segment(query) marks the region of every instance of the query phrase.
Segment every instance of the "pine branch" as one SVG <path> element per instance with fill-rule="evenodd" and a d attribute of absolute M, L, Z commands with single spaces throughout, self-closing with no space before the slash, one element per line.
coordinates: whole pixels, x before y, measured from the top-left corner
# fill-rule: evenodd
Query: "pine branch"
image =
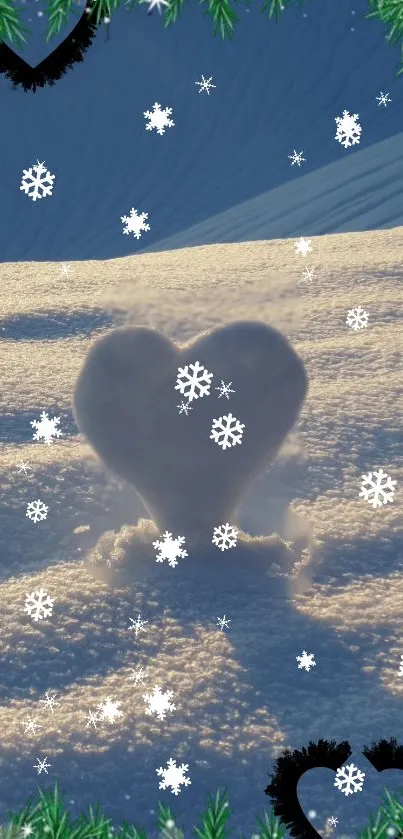
<path fill-rule="evenodd" d="M 71 8 L 73 4 L 73 0 L 49 0 L 47 9 L 47 13 L 49 25 L 48 26 L 47 41 L 53 36 L 59 33 L 62 27 L 67 24 L 69 13 L 71 12 Z"/>
<path fill-rule="evenodd" d="M 226 827 L 226 823 L 231 815 L 226 794 L 217 790 L 214 798 L 209 797 L 207 809 L 202 818 L 202 828 L 193 827 L 193 831 L 199 839 L 224 839 L 228 834 Z"/>
<path fill-rule="evenodd" d="M 262 821 L 259 817 L 257 820 L 259 828 L 260 839 L 271 839 L 275 836 L 279 839 L 284 839 L 285 834 L 285 830 L 281 823 L 279 818 L 275 816 L 271 810 L 270 818 L 265 810 Z"/>
<path fill-rule="evenodd" d="M 364 17 L 369 18 L 376 18 L 385 25 L 390 26 L 390 30 L 385 37 L 389 43 L 393 44 L 403 40 L 403 5 L 401 0 L 367 0 L 372 11 Z M 396 75 L 399 76 L 403 73 L 403 42 L 401 45 L 401 65 Z"/>
<path fill-rule="evenodd" d="M 12 0 L 0 0 L 0 41 L 4 41 L 8 40 L 11 43 L 15 41 L 26 42 L 24 34 L 28 34 L 29 30 L 23 26 L 20 16 L 13 3 Z"/>

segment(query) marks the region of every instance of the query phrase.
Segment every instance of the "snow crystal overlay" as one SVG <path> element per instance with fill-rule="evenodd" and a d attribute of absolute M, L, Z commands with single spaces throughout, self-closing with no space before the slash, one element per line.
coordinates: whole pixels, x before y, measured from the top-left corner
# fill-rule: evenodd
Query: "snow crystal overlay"
<path fill-rule="evenodd" d="M 46 168 L 43 162 L 38 162 L 28 169 L 23 171 L 20 189 L 34 201 L 52 195 L 53 185 L 55 177 Z"/>
<path fill-rule="evenodd" d="M 60 425 L 60 417 L 54 417 L 50 420 L 47 413 L 43 411 L 40 416 L 40 421 L 35 420 L 30 423 L 31 427 L 37 429 L 33 436 L 33 440 L 40 441 L 38 440 L 43 440 L 45 444 L 49 445 L 53 443 L 53 438 L 59 438 L 62 434 L 61 430 L 55 426 Z"/>
<path fill-rule="evenodd" d="M 364 498 L 368 503 L 372 505 L 374 509 L 394 500 L 394 493 L 397 481 L 393 481 L 380 467 L 379 471 L 370 472 L 366 475 L 362 476 L 361 490 L 358 496 Z"/>
<path fill-rule="evenodd" d="M 365 773 L 361 771 L 352 763 L 337 769 L 336 777 L 334 785 L 336 787 L 347 796 L 357 792 L 362 791 L 363 784 L 365 776 Z"/>
<path fill-rule="evenodd" d="M 44 619 L 44 618 L 52 615 L 53 600 L 42 587 L 26 595 L 24 611 L 36 621 Z"/>
<path fill-rule="evenodd" d="M 171 568 L 177 567 L 179 558 L 184 558 L 188 556 L 187 551 L 181 547 L 185 542 L 185 537 L 180 536 L 175 538 L 172 537 L 172 534 L 167 531 L 164 532 L 162 540 L 157 540 L 152 543 L 157 552 L 156 562 L 162 563 L 166 559 Z"/>
<path fill-rule="evenodd" d="M 167 768 L 160 767 L 156 772 L 158 776 L 162 776 L 163 780 L 159 784 L 159 789 L 165 789 L 170 788 L 173 794 L 178 795 L 181 786 L 187 786 L 191 784 L 191 780 L 185 775 L 189 768 L 187 764 L 183 764 L 179 767 L 176 766 L 176 760 L 171 758 L 167 762 Z"/>
<path fill-rule="evenodd" d="M 224 451 L 226 449 L 242 443 L 243 431 L 246 425 L 241 423 L 231 413 L 229 414 L 212 420 L 213 421 L 210 438 L 220 446 Z"/>
<path fill-rule="evenodd" d="M 145 119 L 148 120 L 146 126 L 146 130 L 151 130 L 155 129 L 159 135 L 164 135 L 166 128 L 174 127 L 175 123 L 169 118 L 172 113 L 172 108 L 161 109 L 160 103 L 155 103 L 152 110 L 143 112 Z"/>

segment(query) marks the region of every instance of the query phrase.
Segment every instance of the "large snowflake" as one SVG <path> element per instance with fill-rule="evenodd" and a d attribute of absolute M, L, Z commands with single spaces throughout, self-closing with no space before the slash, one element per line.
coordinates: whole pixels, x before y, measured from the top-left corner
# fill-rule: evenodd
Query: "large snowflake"
<path fill-rule="evenodd" d="M 44 618 L 52 615 L 53 600 L 42 587 L 26 595 L 25 605 L 24 609 L 36 622 Z"/>
<path fill-rule="evenodd" d="M 187 551 L 181 547 L 185 541 L 185 537 L 180 536 L 175 538 L 172 537 L 172 534 L 167 531 L 164 532 L 162 541 L 158 540 L 152 543 L 157 552 L 156 562 L 162 562 L 166 559 L 171 567 L 176 567 L 178 563 L 178 558 L 183 558 L 188 556 Z"/>
<path fill-rule="evenodd" d="M 204 396 L 209 395 L 210 391 L 211 381 L 213 374 L 208 371 L 199 361 L 178 368 L 178 372 L 175 389 L 180 391 L 181 395 L 185 396 L 189 402 Z"/>
<path fill-rule="evenodd" d="M 361 490 L 358 496 L 364 498 L 368 503 L 372 505 L 374 509 L 394 500 L 394 493 L 397 481 L 393 481 L 380 467 L 379 471 L 375 471 L 362 476 Z"/>
<path fill-rule="evenodd" d="M 129 216 L 124 216 L 120 218 L 124 226 L 123 234 L 127 234 L 132 233 L 135 239 L 140 239 L 142 232 L 146 232 L 150 230 L 150 225 L 146 221 L 148 218 L 148 213 L 143 212 L 139 214 L 135 208 L 131 208 Z"/>
<path fill-rule="evenodd" d="M 237 444 L 241 444 L 243 432 L 245 425 L 241 423 L 230 413 L 217 419 L 213 419 L 213 423 L 211 431 L 210 438 L 220 446 L 224 450 Z"/>
<path fill-rule="evenodd" d="M 48 414 L 43 411 L 40 416 L 40 420 L 35 420 L 29 423 L 36 431 L 33 436 L 33 440 L 37 441 L 41 439 L 49 446 L 53 441 L 53 437 L 60 437 L 62 434 L 61 430 L 56 427 L 60 422 L 60 417 L 53 417 L 53 419 L 49 419 Z"/>
<path fill-rule="evenodd" d="M 164 790 L 170 787 L 173 794 L 178 795 L 181 785 L 186 786 L 190 785 L 191 781 L 185 774 L 189 768 L 187 764 L 183 764 L 179 767 L 176 766 L 176 760 L 171 758 L 167 762 L 167 768 L 160 767 L 160 768 L 156 770 L 157 775 L 162 776 L 163 780 L 159 784 L 159 788 Z"/>
<path fill-rule="evenodd" d="M 102 720 L 106 720 L 109 722 L 114 722 L 118 717 L 122 717 L 123 715 L 119 708 L 121 703 L 113 701 L 108 697 L 103 703 L 98 704 L 99 712 L 98 717 Z"/>
<path fill-rule="evenodd" d="M 42 520 L 46 519 L 49 507 L 43 503 L 40 499 L 34 501 L 27 504 L 27 508 L 26 515 L 29 519 L 35 523 Z"/>
<path fill-rule="evenodd" d="M 314 654 L 309 654 L 303 649 L 302 655 L 296 657 L 297 662 L 299 660 L 298 669 L 304 669 L 309 673 L 310 668 L 316 666 L 316 663 L 314 659 Z"/>
<path fill-rule="evenodd" d="M 53 194 L 52 193 L 55 176 L 48 171 L 44 165 L 44 162 L 38 162 L 27 170 L 23 169 L 23 174 L 20 189 L 34 201 Z"/>
<path fill-rule="evenodd" d="M 163 135 L 167 127 L 174 127 L 175 123 L 169 118 L 172 113 L 172 108 L 162 109 L 158 102 L 153 105 L 153 110 L 144 112 L 144 116 L 148 121 L 146 125 L 146 130 L 151 130 L 156 129 L 158 134 Z"/>
<path fill-rule="evenodd" d="M 346 324 L 356 331 L 364 328 L 368 326 L 368 319 L 369 315 L 360 305 L 348 311 L 347 315 Z"/>
<path fill-rule="evenodd" d="M 222 551 L 236 546 L 238 533 L 236 529 L 227 522 L 226 524 L 214 528 L 212 542 L 214 544 Z"/>
<path fill-rule="evenodd" d="M 365 773 L 361 771 L 352 763 L 337 769 L 334 785 L 336 787 L 347 796 L 362 790 L 365 774 Z"/>
<path fill-rule="evenodd" d="M 337 126 L 335 138 L 342 145 L 346 148 L 359 143 L 362 129 L 358 122 L 359 116 L 358 114 L 350 115 L 348 111 L 344 109 L 342 117 L 336 117 L 335 119 Z"/>
<path fill-rule="evenodd" d="M 160 686 L 156 685 L 153 693 L 143 695 L 143 698 L 148 705 L 146 709 L 146 714 L 150 715 L 155 713 L 159 720 L 164 720 L 167 711 L 171 712 L 176 709 L 175 704 L 171 703 L 170 700 L 173 696 L 173 691 L 167 691 L 162 694 Z"/>

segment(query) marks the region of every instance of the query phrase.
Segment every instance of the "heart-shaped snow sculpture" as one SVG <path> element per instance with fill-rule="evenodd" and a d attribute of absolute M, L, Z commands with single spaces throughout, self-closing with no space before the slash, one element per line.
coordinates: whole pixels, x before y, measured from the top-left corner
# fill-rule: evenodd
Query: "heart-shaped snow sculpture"
<path fill-rule="evenodd" d="M 107 466 L 135 487 L 159 529 L 200 542 L 211 541 L 213 528 L 230 521 L 235 509 L 254 478 L 274 459 L 284 439 L 296 420 L 307 389 L 307 379 L 303 364 L 286 339 L 276 330 L 260 322 L 237 322 L 204 334 L 186 345 L 177 346 L 159 332 L 145 327 L 129 327 L 117 328 L 97 340 L 89 352 L 77 381 L 74 396 L 75 417 L 79 428 Z M 178 406 L 189 401 L 176 387 L 179 367 L 197 363 L 213 374 L 208 394 L 190 401 L 191 411 L 180 413 Z M 244 426 L 241 442 L 224 449 L 210 437 L 213 421 L 230 413 Z M 222 382 L 232 384 L 229 399 L 218 390 Z"/>

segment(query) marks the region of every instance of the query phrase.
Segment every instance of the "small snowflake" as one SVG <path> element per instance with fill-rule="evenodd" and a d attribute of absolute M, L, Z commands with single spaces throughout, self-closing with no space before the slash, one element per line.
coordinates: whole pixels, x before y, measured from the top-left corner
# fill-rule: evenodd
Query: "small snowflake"
<path fill-rule="evenodd" d="M 106 701 L 98 705 L 99 711 L 99 718 L 102 720 L 106 720 L 109 722 L 114 722 L 118 717 L 122 717 L 123 715 L 119 709 L 121 703 L 117 702 L 113 702 L 108 696 Z"/>
<path fill-rule="evenodd" d="M 140 631 L 146 632 L 145 631 L 144 626 L 149 622 L 147 621 L 142 620 L 140 614 L 136 618 L 135 622 L 132 618 L 129 619 L 133 625 L 129 629 L 134 629 L 136 638 Z"/>
<path fill-rule="evenodd" d="M 306 160 L 303 156 L 303 151 L 299 152 L 297 152 L 294 148 L 293 154 L 288 156 L 288 158 L 292 161 L 291 165 L 293 165 L 297 164 L 300 168 L 301 162 L 306 162 Z"/>
<path fill-rule="evenodd" d="M 220 446 L 224 451 L 226 449 L 242 443 L 243 431 L 246 425 L 241 423 L 231 413 L 213 420 L 210 438 Z"/>
<path fill-rule="evenodd" d="M 361 771 L 352 763 L 337 769 L 334 785 L 336 787 L 347 796 L 362 790 L 365 773 Z"/>
<path fill-rule="evenodd" d="M 205 79 L 204 75 L 200 76 L 202 80 L 194 83 L 199 86 L 199 90 L 198 92 L 200 93 L 204 91 L 209 95 L 210 93 L 210 89 L 215 88 L 217 87 L 212 83 L 212 77 Z"/>
<path fill-rule="evenodd" d="M 89 710 L 86 718 L 87 720 L 86 727 L 93 725 L 95 729 L 97 728 L 96 724 L 99 720 L 99 716 L 98 712 Z"/>
<path fill-rule="evenodd" d="M 381 91 L 379 96 L 375 98 L 378 100 L 378 106 L 383 105 L 386 107 L 388 106 L 386 105 L 392 101 L 389 97 L 389 93 L 386 93 L 386 94 Z"/>
<path fill-rule="evenodd" d="M 26 595 L 24 611 L 36 621 L 44 619 L 44 618 L 52 615 L 53 601 L 44 589 L 41 588 Z"/>
<path fill-rule="evenodd" d="M 141 667 L 136 670 L 132 669 L 133 674 L 132 678 L 135 684 L 136 684 L 140 683 L 144 685 L 143 677 L 144 673 L 144 669 L 145 668 Z"/>
<path fill-rule="evenodd" d="M 204 396 L 209 395 L 210 391 L 211 381 L 213 374 L 208 371 L 198 360 L 194 364 L 192 363 L 183 367 L 179 367 L 176 381 L 175 390 L 179 390 L 181 395 L 186 397 L 189 402 Z"/>
<path fill-rule="evenodd" d="M 301 282 L 311 284 L 314 277 L 314 269 L 309 268 L 305 268 L 301 276 Z"/>
<path fill-rule="evenodd" d="M 36 431 L 32 439 L 38 441 L 42 439 L 48 445 L 52 444 L 53 440 L 52 438 L 55 437 L 59 438 L 62 434 L 61 430 L 55 427 L 60 423 L 60 417 L 53 417 L 53 419 L 49 419 L 48 414 L 43 411 L 40 416 L 40 420 L 35 420 L 30 423 L 31 427 L 35 428 Z"/>
<path fill-rule="evenodd" d="M 173 691 L 167 691 L 162 694 L 160 686 L 156 685 L 153 693 L 143 695 L 143 698 L 148 705 L 146 712 L 147 715 L 155 714 L 161 721 L 165 719 L 167 711 L 171 712 L 177 708 L 170 700 L 173 696 Z"/>
<path fill-rule="evenodd" d="M 183 401 L 176 407 L 179 409 L 179 414 L 183 413 L 187 416 L 190 410 L 192 410 L 192 406 L 188 403 L 187 403 Z"/>
<path fill-rule="evenodd" d="M 178 795 L 181 785 L 186 786 L 190 785 L 191 781 L 185 774 L 189 768 L 187 764 L 183 764 L 179 767 L 176 766 L 176 760 L 171 758 L 167 762 L 167 768 L 160 768 L 156 770 L 156 774 L 163 777 L 163 781 L 159 782 L 159 788 L 164 790 L 170 787 L 173 794 Z"/>
<path fill-rule="evenodd" d="M 348 311 L 347 315 L 346 324 L 350 326 L 353 330 L 357 331 L 364 328 L 368 326 L 368 320 L 369 314 L 360 306 L 359 306 Z"/>
<path fill-rule="evenodd" d="M 401 676 L 403 676 L 403 655 L 400 656 L 401 660 L 399 667 L 398 675 Z"/>
<path fill-rule="evenodd" d="M 360 142 L 360 137 L 362 130 L 358 122 L 359 116 L 358 114 L 350 115 L 348 111 L 344 109 L 342 117 L 336 117 L 335 120 L 337 125 L 337 129 L 335 137 L 344 148 L 347 148 Z"/>
<path fill-rule="evenodd" d="M 25 476 L 26 474 L 27 476 L 29 468 L 32 472 L 32 469 L 27 462 L 22 461 L 18 464 L 19 468 L 18 471 L 20 472 L 18 473 L 24 472 Z"/>
<path fill-rule="evenodd" d="M 329 827 L 333 827 L 337 826 L 338 822 L 338 818 L 332 816 L 327 819 L 327 824 Z"/>
<path fill-rule="evenodd" d="M 51 765 L 47 763 L 47 757 L 46 757 L 41 761 L 38 757 L 37 760 L 37 764 L 39 765 L 34 765 L 33 768 L 37 768 L 38 774 L 42 773 L 44 770 L 47 775 L 48 773 L 48 769 Z"/>
<path fill-rule="evenodd" d="M 172 568 L 176 567 L 178 563 L 178 558 L 184 558 L 188 556 L 187 551 L 181 547 L 185 541 L 185 537 L 180 536 L 172 539 L 172 534 L 167 531 L 164 532 L 162 541 L 158 540 L 152 543 L 157 552 L 156 562 L 162 562 L 166 559 Z"/>
<path fill-rule="evenodd" d="M 60 704 L 60 703 L 55 700 L 55 698 L 57 694 L 55 692 L 51 697 L 48 691 L 45 694 L 45 699 L 39 700 L 39 701 L 45 705 L 45 708 L 50 709 L 53 715 L 53 710 L 54 706 Z"/>
<path fill-rule="evenodd" d="M 229 624 L 231 620 L 226 618 L 225 613 L 222 618 L 218 617 L 217 618 L 217 626 L 219 626 L 221 630 L 222 632 L 224 628 L 225 627 L 229 628 Z"/>
<path fill-rule="evenodd" d="M 21 827 L 22 836 L 25 838 L 23 839 L 25 839 L 33 834 L 33 827 L 30 825 L 25 825 Z"/>
<path fill-rule="evenodd" d="M 220 386 L 216 387 L 215 390 L 219 391 L 219 394 L 217 398 L 220 398 L 224 396 L 228 399 L 230 398 L 230 393 L 235 393 L 235 392 L 232 388 L 231 390 L 232 381 L 227 384 L 222 380 Z"/>
<path fill-rule="evenodd" d="M 44 504 L 39 498 L 38 500 L 28 503 L 27 508 L 26 515 L 32 522 L 36 523 L 43 520 L 47 518 L 49 507 Z"/>
<path fill-rule="evenodd" d="M 238 531 L 227 522 L 226 524 L 214 528 L 212 543 L 216 545 L 222 551 L 236 546 L 237 542 Z"/>
<path fill-rule="evenodd" d="M 68 263 L 63 263 L 60 270 L 62 274 L 67 275 L 72 271 L 71 265 Z"/>
<path fill-rule="evenodd" d="M 174 127 L 175 123 L 169 118 L 172 113 L 172 108 L 162 109 L 158 102 L 153 105 L 153 110 L 144 112 L 144 116 L 148 121 L 146 125 L 146 130 L 151 130 L 155 129 L 159 135 L 164 135 L 166 127 Z"/>
<path fill-rule="evenodd" d="M 27 170 L 23 169 L 23 174 L 21 182 L 20 189 L 34 201 L 48 196 L 52 194 L 53 186 L 55 175 L 53 175 L 48 171 L 44 165 L 44 162 L 38 162 Z"/>
<path fill-rule="evenodd" d="M 311 239 L 306 239 L 300 236 L 300 239 L 295 242 L 294 245 L 296 253 L 306 256 L 308 253 L 312 251 Z"/>
<path fill-rule="evenodd" d="M 24 730 L 24 733 L 31 733 L 31 731 L 34 735 L 36 732 L 36 728 L 40 729 L 43 727 L 38 723 L 36 722 L 36 718 L 32 719 L 29 715 L 25 724 L 26 726 Z"/>
<path fill-rule="evenodd" d="M 168 0 L 140 0 L 140 4 L 142 4 L 146 2 L 148 4 L 149 8 L 148 14 L 151 14 L 154 7 L 156 7 L 160 15 L 161 15 L 161 7 L 169 7 L 169 2 L 166 1 Z"/>
<path fill-rule="evenodd" d="M 134 238 L 140 239 L 142 232 L 146 232 L 150 230 L 150 224 L 145 223 L 148 218 L 148 213 L 143 212 L 139 214 L 135 208 L 131 208 L 129 216 L 124 216 L 120 218 L 124 226 L 123 234 L 133 233 Z"/>
<path fill-rule="evenodd" d="M 298 662 L 299 660 L 298 669 L 305 669 L 309 673 L 310 668 L 317 665 L 314 659 L 314 654 L 308 654 L 304 649 L 301 656 L 297 656 L 296 659 Z"/>
<path fill-rule="evenodd" d="M 359 497 L 363 497 L 368 503 L 372 505 L 374 509 L 394 500 L 394 493 L 397 481 L 393 481 L 380 467 L 379 471 L 370 472 L 366 475 L 362 475 L 362 482 Z"/>

